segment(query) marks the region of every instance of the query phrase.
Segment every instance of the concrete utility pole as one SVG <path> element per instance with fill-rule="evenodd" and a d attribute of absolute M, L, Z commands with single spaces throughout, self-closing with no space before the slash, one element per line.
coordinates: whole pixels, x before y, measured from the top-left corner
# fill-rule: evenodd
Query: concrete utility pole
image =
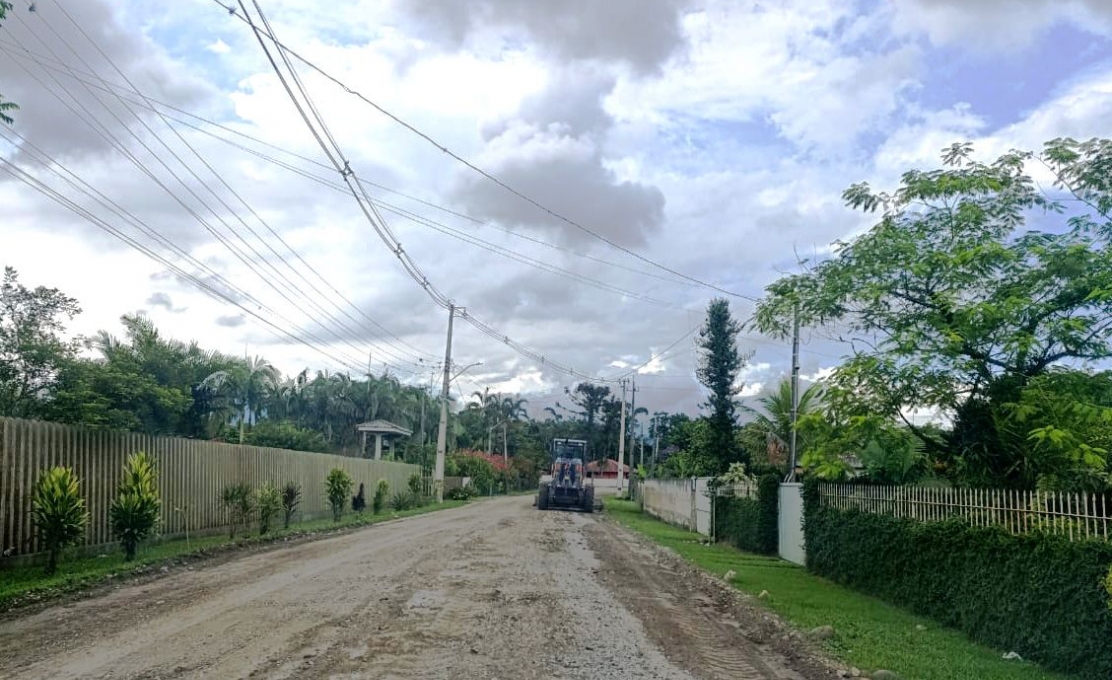
<path fill-rule="evenodd" d="M 637 391 L 635 374 L 632 379 L 631 400 L 631 405 L 630 409 L 632 421 L 629 433 L 629 447 L 630 459 L 631 465 L 634 457 L 635 447 L 634 435 L 637 420 L 636 407 L 636 395 Z"/>
<path fill-rule="evenodd" d="M 798 410 L 800 398 L 799 391 L 799 377 L 800 369 L 799 358 L 800 324 L 798 303 L 796 303 L 794 313 L 792 351 L 791 394 L 792 401 L 791 410 L 790 455 L 790 463 L 789 480 L 794 480 L 797 457 L 797 428 Z"/>
<path fill-rule="evenodd" d="M 654 441 L 652 462 L 654 466 L 658 465 L 659 441 L 660 438 L 659 433 L 660 426 L 658 417 L 654 414 L 653 429 Z"/>
<path fill-rule="evenodd" d="M 618 480 L 618 492 L 620 496 L 624 488 L 624 474 L 625 446 L 626 438 L 625 434 L 626 414 L 626 382 L 623 378 L 621 382 L 622 388 L 620 419 L 619 453 L 617 470 Z"/>
<path fill-rule="evenodd" d="M 439 504 L 443 500 L 444 473 L 447 438 L 448 412 L 448 399 L 449 395 L 453 321 L 455 307 L 450 303 L 449 308 L 449 317 L 442 384 L 440 418 L 434 472 L 434 483 L 436 500 Z"/>
<path fill-rule="evenodd" d="M 503 443 L 503 451 L 504 461 L 508 466 L 508 453 L 507 430 L 507 422 L 503 421 L 502 425 Z"/>

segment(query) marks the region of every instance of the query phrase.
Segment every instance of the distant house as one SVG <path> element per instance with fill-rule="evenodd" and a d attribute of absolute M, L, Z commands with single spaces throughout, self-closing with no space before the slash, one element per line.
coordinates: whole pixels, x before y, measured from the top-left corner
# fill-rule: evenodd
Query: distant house
<path fill-rule="evenodd" d="M 586 465 L 588 478 L 613 479 L 618 479 L 618 464 L 616 460 L 611 459 L 607 459 L 601 462 L 591 462 Z M 628 479 L 630 469 L 628 465 L 623 465 L 624 478 Z"/>

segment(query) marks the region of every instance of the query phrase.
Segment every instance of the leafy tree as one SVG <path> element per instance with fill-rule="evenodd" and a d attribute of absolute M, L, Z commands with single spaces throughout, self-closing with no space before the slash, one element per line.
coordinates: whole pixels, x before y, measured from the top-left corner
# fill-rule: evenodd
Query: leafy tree
<path fill-rule="evenodd" d="M 259 527 L 259 534 L 264 535 L 268 532 L 272 522 L 283 510 L 283 498 L 279 488 L 268 482 L 261 485 L 255 492 L 255 505 Z"/>
<path fill-rule="evenodd" d="M 36 417 L 44 399 L 49 396 L 55 386 L 59 367 L 76 354 L 76 343 L 61 339 L 65 320 L 71 319 L 81 311 L 76 300 L 65 295 L 58 290 L 42 287 L 28 289 L 19 282 L 17 273 L 13 268 L 5 267 L 3 280 L 0 284 L 0 415 L 19 417 Z"/>
<path fill-rule="evenodd" d="M 158 493 L 156 472 L 153 458 L 143 451 L 128 457 L 124 470 L 124 476 L 109 511 L 113 534 L 117 537 L 125 551 L 125 561 L 134 560 L 138 544 L 149 536 L 156 530 L 161 510 L 161 501 Z"/>
<path fill-rule="evenodd" d="M 252 427 L 245 437 L 246 444 L 257 446 L 279 448 L 297 451 L 320 452 L 327 453 L 333 451 L 320 432 L 299 428 L 289 421 L 263 420 Z"/>
<path fill-rule="evenodd" d="M 734 434 L 737 403 L 736 398 L 741 386 L 737 384 L 740 371 L 748 360 L 737 351 L 736 339 L 741 327 L 732 317 L 728 302 L 724 299 L 715 299 L 708 306 L 706 322 L 700 331 L 698 344 L 701 349 L 697 371 L 698 380 L 711 392 L 703 407 L 708 410 L 709 437 L 700 456 L 705 459 L 709 474 L 720 474 L 733 462 L 748 462 L 747 454 L 737 446 Z"/>
<path fill-rule="evenodd" d="M 372 501 L 372 509 L 374 514 L 380 514 L 385 507 L 389 494 L 389 482 L 384 479 L 378 482 Z"/>
<path fill-rule="evenodd" d="M 57 466 L 42 472 L 35 485 L 32 497 L 32 518 L 41 542 L 50 555 L 45 570 L 48 575 L 55 573 L 62 550 L 78 541 L 84 536 L 88 518 L 84 499 L 80 494 L 78 478 L 71 468 Z"/>
<path fill-rule="evenodd" d="M 969 144 L 955 144 L 943 154 L 943 169 L 905 172 L 895 193 L 875 192 L 865 184 L 852 185 L 843 195 L 849 206 L 882 214 L 879 222 L 860 237 L 838 244 L 834 256 L 803 273 L 782 278 L 770 286 L 755 315 L 756 326 L 764 333 L 787 335 L 796 307 L 803 325 L 834 325 L 854 345 L 852 357 L 831 376 L 829 394 L 848 415 L 875 414 L 904 421 L 949 474 L 959 481 L 1032 487 L 1044 471 L 1031 446 L 1009 446 L 999 418 L 1003 404 L 1019 403 L 1028 384 L 1063 363 L 1108 358 L 1112 339 L 1112 219 L 1112 188 L 1107 179 L 1112 162 L 1112 141 L 1060 139 L 1047 143 L 1042 153 L 1013 151 L 988 164 L 974 160 Z M 940 437 L 912 424 L 906 414 L 913 408 L 936 409 L 954 422 L 952 430 Z M 1047 196 L 1027 171 L 1037 165 L 1055 176 L 1055 197 Z"/>
<path fill-rule="evenodd" d="M 0 95 L 0 122 L 10 125 L 15 121 L 5 112 L 18 110 L 18 106 L 15 103 L 4 101 L 2 95 Z M 0 20 L 4 19 L 8 10 L 12 9 L 13 4 L 5 0 L 0 0 Z"/>
<path fill-rule="evenodd" d="M 335 523 L 340 521 L 354 483 L 352 478 L 342 468 L 333 468 L 329 473 L 326 479 L 326 494 L 329 500 Z"/>
<path fill-rule="evenodd" d="M 282 490 L 281 501 L 284 514 L 284 527 L 288 530 L 292 519 L 300 504 L 302 495 L 301 485 L 292 482 L 286 484 Z"/>
<path fill-rule="evenodd" d="M 604 408 L 611 399 L 611 391 L 608 386 L 585 383 L 580 383 L 572 390 L 565 388 L 565 392 L 575 406 L 580 407 L 579 415 L 584 421 L 589 450 L 588 456 L 595 460 L 600 460 L 606 457 L 605 452 L 605 438 L 600 436 L 596 431 L 596 427 L 603 415 Z"/>

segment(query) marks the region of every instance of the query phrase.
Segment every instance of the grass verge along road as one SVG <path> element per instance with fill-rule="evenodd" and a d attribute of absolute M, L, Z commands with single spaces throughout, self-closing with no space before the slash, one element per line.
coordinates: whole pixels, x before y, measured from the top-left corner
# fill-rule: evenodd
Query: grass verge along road
<path fill-rule="evenodd" d="M 701 535 L 670 526 L 643 513 L 635 502 L 607 499 L 605 507 L 606 513 L 623 525 L 641 533 L 720 578 L 731 570 L 736 572 L 731 585 L 758 598 L 762 591 L 769 593 L 758 601 L 783 617 L 787 622 L 804 631 L 827 625 L 834 627 L 834 636 L 821 644 L 830 656 L 867 672 L 882 669 L 893 671 L 901 678 L 920 680 L 1064 680 L 1070 676 L 1051 673 L 1027 662 L 1003 660 L 1000 652 L 970 641 L 962 634 L 874 598 L 835 584 L 780 559 L 749 554 L 724 544 L 706 545 Z"/>
<path fill-rule="evenodd" d="M 0 569 L 0 612 L 20 605 L 38 602 L 98 585 L 103 582 L 146 573 L 176 559 L 201 560 L 233 549 L 263 545 L 318 534 L 324 535 L 340 530 L 350 530 L 392 520 L 465 505 L 466 501 L 446 501 L 439 505 L 435 504 L 398 512 L 388 511 L 377 515 L 367 512 L 362 514 L 348 513 L 338 523 L 328 519 L 315 520 L 291 523 L 290 529 L 279 528 L 259 537 L 248 528 L 234 540 L 223 534 L 198 538 L 165 540 L 141 546 L 136 559 L 125 563 L 123 552 L 116 546 L 106 548 L 101 555 L 64 559 L 55 574 L 46 576 L 41 565 L 30 565 Z"/>

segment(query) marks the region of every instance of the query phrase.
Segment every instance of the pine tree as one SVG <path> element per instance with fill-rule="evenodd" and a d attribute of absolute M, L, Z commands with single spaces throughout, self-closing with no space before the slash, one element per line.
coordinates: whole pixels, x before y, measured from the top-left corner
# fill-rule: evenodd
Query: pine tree
<path fill-rule="evenodd" d="M 709 400 L 701 406 L 708 411 L 709 436 L 704 451 L 699 451 L 696 466 L 705 474 L 721 474 L 734 462 L 749 463 L 747 454 L 737 445 L 735 437 L 737 379 L 748 358 L 737 351 L 736 338 L 741 328 L 739 323 L 732 317 L 727 299 L 715 299 L 708 305 L 706 321 L 700 332 L 698 345 L 701 350 L 697 372 L 698 379 L 710 392 Z"/>

